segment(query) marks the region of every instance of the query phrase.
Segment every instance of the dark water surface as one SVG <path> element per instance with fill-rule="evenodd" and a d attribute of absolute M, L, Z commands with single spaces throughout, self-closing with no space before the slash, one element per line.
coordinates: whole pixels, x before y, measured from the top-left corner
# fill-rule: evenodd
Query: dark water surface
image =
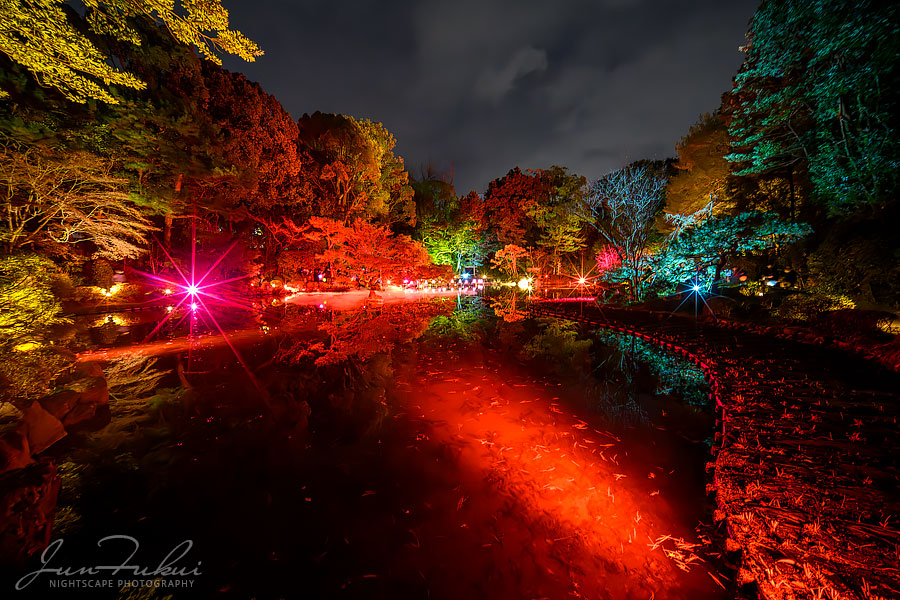
<path fill-rule="evenodd" d="M 252 314 L 217 315 L 228 341 L 203 316 L 163 328 L 145 343 L 165 311 L 81 317 L 72 336 L 86 360 L 102 360 L 111 388 L 112 423 L 98 433 L 69 437 L 53 449 L 63 481 L 53 539 L 63 539 L 54 567 L 80 567 L 123 559 L 131 543 L 120 539 L 97 549 L 97 540 L 108 535 L 131 535 L 141 546 L 131 563 L 154 569 L 175 546 L 189 539 L 194 546 L 176 565 L 201 574 L 162 580 L 189 580 L 189 589 L 73 590 L 48 587 L 59 576 L 41 575 L 20 597 L 241 598 L 726 598 L 714 577 L 724 580 L 698 543 L 696 524 L 710 520 L 703 479 L 713 421 L 702 378 L 688 367 L 634 340 L 583 330 L 567 322 L 521 318 L 521 305 L 508 306 L 511 300 L 452 297 L 391 301 L 374 311 L 363 298 L 333 310 L 317 298 Z"/>

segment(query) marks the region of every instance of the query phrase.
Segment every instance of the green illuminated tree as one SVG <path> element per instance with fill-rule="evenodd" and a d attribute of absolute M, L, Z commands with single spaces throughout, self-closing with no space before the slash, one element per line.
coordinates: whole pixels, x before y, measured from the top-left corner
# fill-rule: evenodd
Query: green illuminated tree
<path fill-rule="evenodd" d="M 584 199 L 587 183 L 585 177 L 569 174 L 565 167 L 553 166 L 548 169 L 539 171 L 539 175 L 542 185 L 542 191 L 537 202 L 530 204 L 526 212 L 540 231 L 540 235 L 535 242 L 537 246 L 546 248 L 550 255 L 552 266 L 556 274 L 560 274 L 562 267 L 562 256 L 582 249 L 586 243 L 582 230 L 584 223 L 579 213 L 579 207 Z"/>
<path fill-rule="evenodd" d="M 713 215 L 681 231 L 664 250 L 653 255 L 649 262 L 653 275 L 653 280 L 663 293 L 673 293 L 678 285 L 694 280 L 707 291 L 717 283 L 722 271 L 740 254 L 768 249 L 795 242 L 809 234 L 811 230 L 808 225 L 783 221 L 773 214 L 757 211 L 749 211 L 733 215 L 725 214 Z"/>
<path fill-rule="evenodd" d="M 848 214 L 865 207 L 878 207 L 894 199 L 898 186 L 900 150 L 895 116 L 900 105 L 897 59 L 900 49 L 897 25 L 900 20 L 900 5 L 866 0 L 849 5 L 835 0 L 800 2 L 765 0 L 754 15 L 748 35 L 745 63 L 735 79 L 735 87 L 725 100 L 734 151 L 729 157 L 738 175 L 757 175 L 779 172 L 789 177 L 808 172 L 814 195 L 832 215 Z"/>

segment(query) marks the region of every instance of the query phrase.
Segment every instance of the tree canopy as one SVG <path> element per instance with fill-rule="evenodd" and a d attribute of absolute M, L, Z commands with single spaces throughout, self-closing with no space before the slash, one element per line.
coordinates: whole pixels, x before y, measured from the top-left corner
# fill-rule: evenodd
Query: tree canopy
<path fill-rule="evenodd" d="M 898 186 L 900 151 L 897 140 L 898 82 L 897 57 L 900 53 L 897 25 L 900 20 L 900 5 L 866 0 L 856 2 L 850 11 L 846 3 L 835 0 L 792 2 L 764 0 L 751 21 L 745 61 L 736 78 L 734 89 L 725 98 L 734 152 L 728 156 L 738 175 L 755 175 L 782 170 L 808 172 L 815 196 L 832 215 L 852 213 L 864 207 L 878 207 L 893 199 Z"/>
<path fill-rule="evenodd" d="M 83 20 L 68 3 L 57 0 L 6 0 L 0 18 L 0 49 L 13 61 L 27 68 L 42 85 L 57 89 L 69 100 L 81 103 L 97 100 L 114 104 L 120 102 L 109 87 L 114 85 L 143 90 L 147 84 L 134 75 L 111 66 L 110 57 L 102 52 L 83 30 L 84 24 L 91 34 L 111 37 L 117 41 L 137 46 L 143 42 L 132 21 L 143 18 L 156 21 L 181 43 L 196 47 L 206 59 L 219 63 L 218 52 L 234 54 L 250 61 L 262 54 L 257 45 L 235 30 L 229 29 L 228 13 L 219 0 L 175 2 L 171 0 L 84 0 L 84 15 Z"/>

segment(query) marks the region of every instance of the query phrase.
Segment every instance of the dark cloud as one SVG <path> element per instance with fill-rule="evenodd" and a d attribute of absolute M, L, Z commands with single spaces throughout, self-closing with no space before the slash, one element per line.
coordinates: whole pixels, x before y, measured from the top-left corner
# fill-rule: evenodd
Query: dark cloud
<path fill-rule="evenodd" d="M 748 0 L 699 0 L 685 4 L 662 0 L 486 0 L 330 1 L 224 0 L 234 26 L 259 43 L 267 54 L 253 64 L 227 58 L 226 66 L 258 81 L 296 117 L 317 110 L 349 114 L 383 122 L 398 138 L 398 150 L 414 174 L 423 162 L 453 169 L 457 191 L 484 190 L 488 182 L 516 166 L 539 169 L 557 163 L 593 179 L 634 159 L 672 156 L 674 145 L 701 113 L 715 109 L 741 62 L 740 45 L 757 2 Z"/>

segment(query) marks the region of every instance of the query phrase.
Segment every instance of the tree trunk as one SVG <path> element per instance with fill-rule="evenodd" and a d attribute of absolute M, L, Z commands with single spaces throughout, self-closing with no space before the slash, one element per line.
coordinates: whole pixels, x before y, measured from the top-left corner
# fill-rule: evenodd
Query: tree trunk
<path fill-rule="evenodd" d="M 174 218 L 174 212 L 167 212 L 164 218 L 163 244 L 166 249 L 171 249 L 171 241 L 172 229 Z"/>
<path fill-rule="evenodd" d="M 790 222 L 793 223 L 795 222 L 795 211 L 796 199 L 795 192 L 793 171 L 793 167 L 791 167 L 788 172 L 788 177 L 790 200 Z"/>

